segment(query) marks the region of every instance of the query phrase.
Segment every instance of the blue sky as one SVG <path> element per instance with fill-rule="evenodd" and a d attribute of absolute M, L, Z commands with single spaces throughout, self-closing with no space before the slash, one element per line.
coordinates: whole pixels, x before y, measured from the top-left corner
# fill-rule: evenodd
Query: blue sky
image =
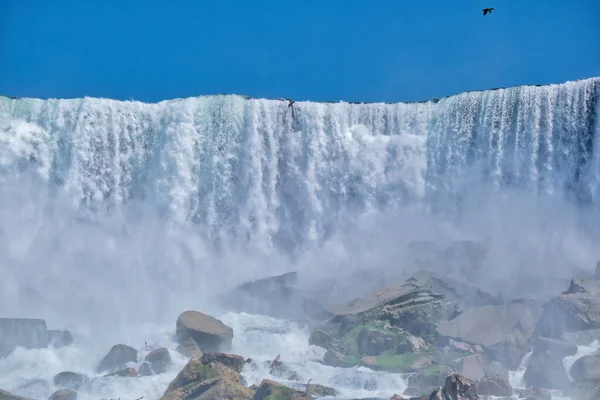
<path fill-rule="evenodd" d="M 291 97 L 298 100 L 409 101 L 440 97 L 464 91 L 525 84 L 555 83 L 600 75 L 600 0 L 239 0 L 188 1 L 180 0 L 76 0 L 0 0 L 0 94 L 33 97 L 76 97 L 89 96 L 150 101 L 218 93 L 236 93 L 259 97 Z M 494 13 L 483 18 L 481 11 L 485 7 L 495 7 Z"/>

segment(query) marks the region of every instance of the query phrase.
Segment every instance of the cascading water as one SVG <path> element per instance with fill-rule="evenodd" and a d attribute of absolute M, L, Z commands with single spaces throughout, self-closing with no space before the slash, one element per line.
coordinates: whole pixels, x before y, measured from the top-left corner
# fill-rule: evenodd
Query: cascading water
<path fill-rule="evenodd" d="M 151 342 L 174 349 L 169 333 L 179 312 L 191 308 L 222 316 L 235 328 L 235 352 L 272 359 L 277 353 L 296 364 L 304 380 L 317 370 L 322 384 L 337 385 L 346 396 L 390 395 L 404 384 L 400 376 L 361 371 L 347 372 L 311 364 L 306 329 L 282 322 L 289 334 L 260 335 L 253 341 L 242 336 L 248 326 L 276 324 L 270 319 L 227 313 L 216 306 L 213 297 L 244 280 L 272 275 L 292 269 L 304 271 L 315 283 L 322 277 L 341 280 L 358 268 L 383 275 L 403 269 L 401 248 L 414 239 L 492 238 L 488 270 L 477 284 L 500 291 L 518 286 L 514 280 L 550 275 L 561 280 L 594 264 L 600 192 L 600 77 L 557 85 L 520 87 L 468 93 L 423 103 L 369 104 L 295 102 L 293 116 L 286 102 L 230 96 L 207 96 L 149 104 L 90 98 L 66 100 L 0 99 L 0 316 L 45 318 L 50 326 L 69 328 L 76 334 L 76 346 L 70 349 L 17 351 L 0 363 L 0 388 L 47 397 L 53 388 L 18 389 L 26 380 L 40 375 L 44 380 L 70 367 L 89 372 L 113 344 Z M 106 396 L 157 399 L 185 361 L 178 360 L 170 373 L 130 384 L 106 383 L 79 394 L 82 400 Z M 264 377 L 264 371 L 250 373 L 249 380 Z M 350 282 L 357 289 L 365 282 Z"/>

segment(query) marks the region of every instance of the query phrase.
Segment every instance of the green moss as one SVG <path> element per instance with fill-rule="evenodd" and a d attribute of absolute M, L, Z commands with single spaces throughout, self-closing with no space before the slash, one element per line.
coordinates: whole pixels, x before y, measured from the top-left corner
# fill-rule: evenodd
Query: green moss
<path fill-rule="evenodd" d="M 343 360 L 342 361 L 347 364 L 350 365 L 360 365 L 361 363 L 361 358 L 356 356 L 344 356 Z"/>
<path fill-rule="evenodd" d="M 296 391 L 294 389 L 283 386 L 272 386 L 270 390 L 271 393 L 264 400 L 289 400 L 293 399 L 293 396 Z"/>
<path fill-rule="evenodd" d="M 358 338 L 361 333 L 365 330 L 382 332 L 387 336 L 393 336 L 401 338 L 401 341 L 406 341 L 406 335 L 390 329 L 386 329 L 385 326 L 390 322 L 386 321 L 377 321 L 372 324 L 367 324 L 359 325 L 354 328 L 345 336 L 344 340 L 347 346 L 349 351 L 354 355 L 360 355 L 358 348 Z"/>
<path fill-rule="evenodd" d="M 449 369 L 447 366 L 441 365 L 436 365 L 423 370 L 423 374 L 426 376 L 434 376 L 445 375 L 448 373 Z"/>
<path fill-rule="evenodd" d="M 219 375 L 219 373 L 218 369 L 210 366 L 202 365 L 198 365 L 196 370 L 199 380 L 203 381 L 206 380 L 213 378 Z"/>
<path fill-rule="evenodd" d="M 414 362 L 426 355 L 417 353 L 406 353 L 398 355 L 391 351 L 386 351 L 377 357 L 377 366 L 381 368 L 392 372 L 405 373 L 413 371 L 411 367 Z"/>

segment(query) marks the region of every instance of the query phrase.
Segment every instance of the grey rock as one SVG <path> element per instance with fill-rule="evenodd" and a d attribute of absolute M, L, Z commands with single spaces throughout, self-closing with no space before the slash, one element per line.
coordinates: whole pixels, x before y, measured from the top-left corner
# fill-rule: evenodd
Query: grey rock
<path fill-rule="evenodd" d="M 60 348 L 65 347 L 70 345 L 74 342 L 74 338 L 70 332 L 66 330 L 61 331 L 59 330 L 49 330 L 48 333 L 49 341 L 49 345 L 50 345 L 56 348 Z"/>
<path fill-rule="evenodd" d="M 3 400 L 30 400 L 27 398 L 23 397 L 1 390 L 0 391 L 0 399 Z"/>
<path fill-rule="evenodd" d="M 202 357 L 202 363 L 205 364 L 216 362 L 226 366 L 239 373 L 241 373 L 246 361 L 243 357 L 238 355 L 225 353 L 205 353 Z"/>
<path fill-rule="evenodd" d="M 190 358 L 194 357 L 198 358 L 202 357 L 202 352 L 197 343 L 190 337 L 182 342 L 177 346 L 176 351 L 186 357 Z"/>
<path fill-rule="evenodd" d="M 408 386 L 412 388 L 423 389 L 427 389 L 439 386 L 443 386 L 445 382 L 447 377 L 453 373 L 452 369 L 446 366 L 434 366 L 417 372 L 408 378 Z"/>
<path fill-rule="evenodd" d="M 560 355 L 546 350 L 534 350 L 530 361 L 525 373 L 524 378 L 528 386 L 538 386 L 550 389 L 563 390 L 569 387 L 570 381 L 564 366 Z"/>
<path fill-rule="evenodd" d="M 203 352 L 213 352 L 230 351 L 233 335 L 233 329 L 221 322 L 220 320 L 197 311 L 186 311 L 179 316 L 176 325 L 176 335 L 180 344 L 191 338 L 195 341 Z"/>
<path fill-rule="evenodd" d="M 466 377 L 475 381 L 479 381 L 481 379 L 485 376 L 484 366 L 485 362 L 484 358 L 482 354 L 474 354 L 472 355 L 456 359 L 449 362 L 448 365 L 451 369 L 460 375 Z"/>
<path fill-rule="evenodd" d="M 29 349 L 43 348 L 47 347 L 49 342 L 47 326 L 45 321 L 41 319 L 5 318 L 0 318 L 0 358 L 7 356 L 11 353 L 18 347 Z"/>
<path fill-rule="evenodd" d="M 97 368 L 97 372 L 113 371 L 121 367 L 130 362 L 137 362 L 137 358 L 138 352 L 135 348 L 121 344 L 113 346 L 106 356 L 102 359 Z"/>
<path fill-rule="evenodd" d="M 577 345 L 568 342 L 563 340 L 553 339 L 541 337 L 536 337 L 534 344 L 534 352 L 549 352 L 557 355 L 561 358 L 573 355 L 577 353 Z"/>
<path fill-rule="evenodd" d="M 77 373 L 69 371 L 58 373 L 53 379 L 54 384 L 58 387 L 65 389 L 79 390 L 80 387 L 89 382 L 89 378 L 82 374 Z"/>
<path fill-rule="evenodd" d="M 569 388 L 563 392 L 564 395 L 569 397 L 573 400 L 596 400 L 600 399 L 600 382 L 596 381 L 581 381 L 577 382 L 573 382 L 570 388 Z"/>
<path fill-rule="evenodd" d="M 586 346 L 590 344 L 594 341 L 600 339 L 600 328 L 596 329 L 591 329 L 572 332 L 565 332 L 561 335 L 562 339 L 568 343 L 573 344 L 577 346 Z"/>
<path fill-rule="evenodd" d="M 495 375 L 493 376 L 486 376 L 481 379 L 478 384 L 477 387 L 478 394 L 493 396 L 512 396 L 513 390 L 508 381 L 508 377 L 504 377 L 499 375 Z"/>
<path fill-rule="evenodd" d="M 576 360 L 573 365 L 570 372 L 571 376 L 575 382 L 586 381 L 595 381 L 600 382 L 600 351 L 599 351 L 592 354 L 584 356 Z"/>
<path fill-rule="evenodd" d="M 77 398 L 77 394 L 75 391 L 68 389 L 60 389 L 53 393 L 49 398 L 49 400 L 76 400 Z"/>
<path fill-rule="evenodd" d="M 140 366 L 138 373 L 139 373 L 139 376 L 150 376 L 154 374 L 150 366 L 150 363 L 146 361 L 144 361 Z"/>
<path fill-rule="evenodd" d="M 135 368 L 125 368 L 109 374 L 104 375 L 104 377 L 135 377 L 139 376 L 139 375 Z"/>
<path fill-rule="evenodd" d="M 149 362 L 152 370 L 154 373 L 159 374 L 166 372 L 167 369 L 171 362 L 170 354 L 166 348 L 160 348 L 152 351 L 145 357 L 145 361 Z"/>
<path fill-rule="evenodd" d="M 490 377 L 499 376 L 508 381 L 509 377 L 509 375 L 508 371 L 501 363 L 497 361 L 494 361 L 487 364 L 484 366 L 485 376 Z"/>
<path fill-rule="evenodd" d="M 550 391 L 548 389 L 540 387 L 532 387 L 525 390 L 515 390 L 519 395 L 520 398 L 524 398 L 527 400 L 552 400 L 552 396 Z"/>

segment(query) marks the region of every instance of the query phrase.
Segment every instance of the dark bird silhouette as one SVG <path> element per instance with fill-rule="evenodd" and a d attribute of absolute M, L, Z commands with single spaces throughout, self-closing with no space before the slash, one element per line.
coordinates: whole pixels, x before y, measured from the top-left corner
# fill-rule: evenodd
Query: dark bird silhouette
<path fill-rule="evenodd" d="M 288 108 L 291 108 L 292 116 L 292 118 L 295 118 L 293 105 L 295 102 L 294 100 L 287 98 L 286 99 L 282 98 L 278 98 L 277 100 L 283 101 L 287 101 L 288 103 Z"/>
<path fill-rule="evenodd" d="M 482 10 L 483 12 L 484 17 L 486 14 L 490 13 L 495 9 L 493 8 L 486 8 Z"/>

